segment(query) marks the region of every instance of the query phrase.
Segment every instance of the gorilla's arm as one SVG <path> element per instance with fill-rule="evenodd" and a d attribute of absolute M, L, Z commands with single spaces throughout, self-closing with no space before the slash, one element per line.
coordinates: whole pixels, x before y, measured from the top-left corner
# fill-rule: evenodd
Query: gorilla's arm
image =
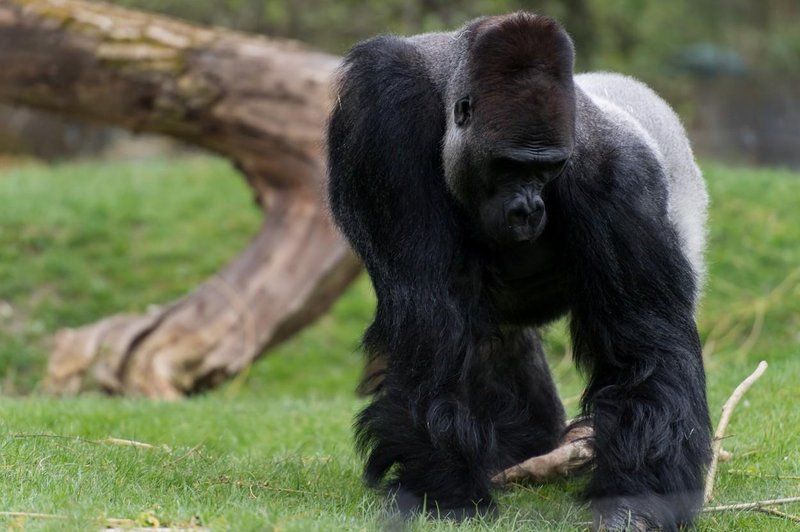
<path fill-rule="evenodd" d="M 412 41 L 384 36 L 358 45 L 347 58 L 339 88 L 339 99 L 329 125 L 330 202 L 335 218 L 366 264 L 378 297 L 376 317 L 363 339 L 370 357 L 387 357 L 384 379 L 373 401 L 356 420 L 360 449 L 368 455 L 365 476 L 375 485 L 392 469 L 390 489 L 396 496 L 396 505 L 403 513 L 419 511 L 425 503 L 430 513 L 461 518 L 491 509 L 490 476 L 527 457 L 550 451 L 557 444 L 563 425 L 563 412 L 536 333 L 522 328 L 498 328 L 491 318 L 491 308 L 482 285 L 484 272 L 479 253 L 467 233 L 472 227 L 444 183 L 441 148 L 445 127 L 445 108 L 434 78 L 444 76 L 428 69 L 434 35 Z"/>
<path fill-rule="evenodd" d="M 590 382 L 583 399 L 584 410 L 593 417 L 595 436 L 595 468 L 587 490 L 597 516 L 610 529 L 624 529 L 625 520 L 632 517 L 641 524 L 675 531 L 680 523 L 690 523 L 702 503 L 703 475 L 710 456 L 710 431 L 700 344 L 694 321 L 695 278 L 667 216 L 666 180 L 660 165 L 646 145 L 617 145 L 600 154 L 585 154 L 580 163 L 586 166 L 571 179 L 559 183 L 559 193 L 564 203 L 559 222 L 565 232 L 571 273 L 571 324 L 576 360 L 590 371 Z"/>
<path fill-rule="evenodd" d="M 435 89 L 418 48 L 401 38 L 379 37 L 357 45 L 347 57 L 339 87 L 339 98 L 329 124 L 330 202 L 338 224 L 364 260 L 378 296 L 377 316 L 363 339 L 370 356 L 388 356 L 388 366 L 382 387 L 374 402 L 358 417 L 357 426 L 360 448 L 369 454 L 365 477 L 376 484 L 395 463 L 400 463 L 396 481 L 406 490 L 428 494 L 432 500 L 447 509 L 471 501 L 488 501 L 488 473 L 478 471 L 488 449 L 482 433 L 471 419 L 459 391 L 459 372 L 467 372 L 482 328 L 477 286 L 481 283 L 463 236 L 459 210 L 445 188 L 440 152 L 445 120 L 441 94 Z M 434 445 L 437 438 L 449 441 L 446 445 Z M 466 282 L 473 290 L 459 289 Z"/>

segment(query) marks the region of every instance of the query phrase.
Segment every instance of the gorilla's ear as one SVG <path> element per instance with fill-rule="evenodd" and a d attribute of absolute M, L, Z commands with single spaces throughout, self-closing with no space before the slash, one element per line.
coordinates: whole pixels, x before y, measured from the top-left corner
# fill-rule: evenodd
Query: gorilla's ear
<path fill-rule="evenodd" d="M 460 227 L 454 202 L 445 187 L 442 164 L 441 145 L 445 130 L 445 115 L 443 98 L 426 68 L 424 58 L 415 45 L 402 38 L 383 36 L 360 43 L 348 54 L 341 72 L 336 104 L 330 119 L 328 132 L 329 156 L 329 198 L 335 218 L 368 267 L 379 297 L 390 297 L 395 290 L 412 287 L 447 285 L 447 270 L 459 250 Z"/>

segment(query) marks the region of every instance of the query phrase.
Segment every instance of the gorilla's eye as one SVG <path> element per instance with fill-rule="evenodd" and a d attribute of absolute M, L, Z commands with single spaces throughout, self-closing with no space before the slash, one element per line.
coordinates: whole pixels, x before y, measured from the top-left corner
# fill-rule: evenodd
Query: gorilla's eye
<path fill-rule="evenodd" d="M 467 126 L 470 120 L 472 112 L 471 107 L 471 101 L 469 96 L 467 96 L 458 100 L 455 105 L 454 112 L 454 120 L 456 125 L 460 127 Z"/>

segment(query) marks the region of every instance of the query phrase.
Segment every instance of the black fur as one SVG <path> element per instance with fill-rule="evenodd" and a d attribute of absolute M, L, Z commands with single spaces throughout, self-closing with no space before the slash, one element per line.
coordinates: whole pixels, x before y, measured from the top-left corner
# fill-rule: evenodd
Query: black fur
<path fill-rule="evenodd" d="M 602 515 L 611 514 L 622 509 L 634 512 L 669 531 L 690 522 L 701 505 L 705 466 L 710 458 L 710 421 L 708 417 L 701 349 L 693 317 L 695 279 L 667 217 L 663 171 L 645 146 L 609 146 L 602 140 L 611 137 L 598 128 L 595 145 L 582 145 L 565 177 L 554 190 L 559 208 L 552 217 L 553 225 L 562 229 L 570 280 L 569 299 L 574 356 L 591 377 L 583 399 L 584 411 L 593 417 L 596 456 L 593 475 L 585 493 Z"/>
<path fill-rule="evenodd" d="M 493 511 L 489 478 L 504 467 L 555 448 L 564 428 L 564 414 L 536 333 L 529 327 L 544 324 L 569 311 L 576 360 L 591 375 L 582 406 L 593 418 L 597 459 L 586 493 L 604 526 L 623 528 L 622 517 L 630 512 L 645 522 L 671 530 L 691 521 L 700 504 L 703 473 L 710 453 L 710 432 L 700 347 L 693 318 L 695 279 L 667 215 L 664 171 L 645 145 L 615 143 L 611 129 L 586 97 L 568 85 L 577 104 L 576 129 L 593 133 L 578 139 L 558 178 L 537 187 L 547 209 L 547 224 L 535 240 L 499 243 L 486 237 L 470 209 L 453 195 L 445 180 L 442 147 L 449 107 L 421 49 L 408 39 L 380 37 L 358 44 L 346 58 L 338 88 L 338 100 L 329 123 L 329 199 L 335 219 L 365 263 L 379 299 L 376 315 L 364 338 L 365 349 L 384 375 L 379 386 L 368 376 L 377 394 L 356 421 L 358 447 L 367 457 L 365 477 L 369 484 L 385 486 L 396 509 L 405 514 L 426 510 L 434 515 L 460 518 Z M 559 130 L 550 137 L 572 142 L 572 131 Z"/>

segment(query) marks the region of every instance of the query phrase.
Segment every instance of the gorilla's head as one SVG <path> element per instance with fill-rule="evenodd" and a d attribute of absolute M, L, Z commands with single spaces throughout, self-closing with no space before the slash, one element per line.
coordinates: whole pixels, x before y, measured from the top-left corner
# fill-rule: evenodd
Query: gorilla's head
<path fill-rule="evenodd" d="M 491 240 L 502 243 L 532 241 L 539 237 L 546 224 L 546 206 L 542 198 L 542 189 L 564 169 L 574 145 L 575 98 L 572 75 L 574 50 L 570 38 L 559 24 L 551 18 L 523 13 L 481 19 L 466 28 L 461 35 L 464 51 L 456 74 L 447 86 L 447 132 L 444 144 L 444 163 L 448 187 L 473 218 L 480 221 L 480 230 Z"/>

